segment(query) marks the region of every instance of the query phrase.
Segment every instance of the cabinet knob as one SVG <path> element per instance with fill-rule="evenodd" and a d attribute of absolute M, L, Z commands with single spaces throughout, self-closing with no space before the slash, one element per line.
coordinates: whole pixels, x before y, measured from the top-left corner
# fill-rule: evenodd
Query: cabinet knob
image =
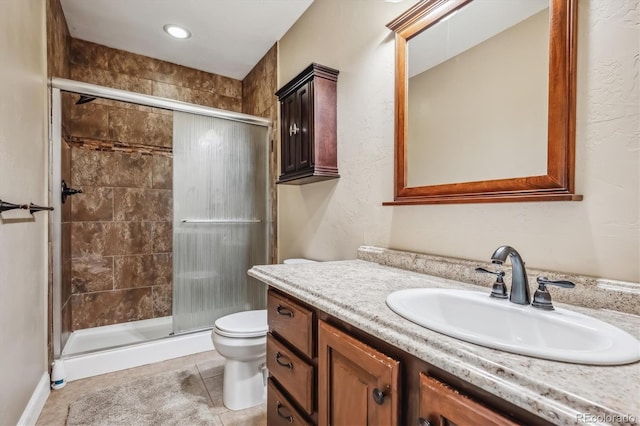
<path fill-rule="evenodd" d="M 295 123 L 294 123 L 289 126 L 289 135 L 291 136 L 297 134 L 299 131 L 300 130 Z"/>
<path fill-rule="evenodd" d="M 418 426 L 431 426 L 431 425 L 430 421 L 422 417 L 418 419 Z"/>
<path fill-rule="evenodd" d="M 378 405 L 382 405 L 384 402 L 385 396 L 387 396 L 388 392 L 375 388 L 372 392 L 372 396 L 374 400 Z M 388 387 L 385 389 L 388 391 Z"/>

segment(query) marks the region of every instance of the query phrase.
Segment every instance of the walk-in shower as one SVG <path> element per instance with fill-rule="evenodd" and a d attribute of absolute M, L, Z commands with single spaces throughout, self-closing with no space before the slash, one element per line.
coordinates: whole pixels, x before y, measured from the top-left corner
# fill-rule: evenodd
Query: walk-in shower
<path fill-rule="evenodd" d="M 54 78 L 52 82 L 51 193 L 55 210 L 52 217 L 53 287 L 53 343 L 54 357 L 94 366 L 107 352 L 142 342 L 156 342 L 167 357 L 185 354 L 168 347 L 171 341 L 189 342 L 200 336 L 194 352 L 210 345 L 208 331 L 217 317 L 244 310 L 265 308 L 266 288 L 245 274 L 252 265 L 268 263 L 270 218 L 269 181 L 269 120 L 242 114 L 78 82 Z M 67 186 L 82 191 L 61 202 L 62 180 Z"/>

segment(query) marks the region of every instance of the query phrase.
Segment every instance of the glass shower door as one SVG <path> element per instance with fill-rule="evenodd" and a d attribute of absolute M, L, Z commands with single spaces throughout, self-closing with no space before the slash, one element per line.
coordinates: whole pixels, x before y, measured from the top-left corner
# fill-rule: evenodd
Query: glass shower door
<path fill-rule="evenodd" d="M 174 198 L 173 243 L 173 328 L 175 333 L 211 328 L 218 317 L 239 311 L 264 308 L 266 304 L 266 290 L 264 285 L 247 275 L 247 269 L 256 264 L 265 264 L 268 260 L 268 131 L 266 127 L 217 118 L 174 112 L 173 163 Z"/>

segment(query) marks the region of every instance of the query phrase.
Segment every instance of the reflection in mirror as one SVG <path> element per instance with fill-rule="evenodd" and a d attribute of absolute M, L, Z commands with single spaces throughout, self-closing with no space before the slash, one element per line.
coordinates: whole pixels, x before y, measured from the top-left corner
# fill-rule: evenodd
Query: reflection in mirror
<path fill-rule="evenodd" d="M 548 0 L 475 0 L 409 40 L 407 45 L 408 101 L 407 186 L 420 186 L 541 175 L 546 174 L 547 135 L 549 8 Z"/>
<path fill-rule="evenodd" d="M 394 200 L 384 205 L 411 204 L 523 201 L 581 200 L 574 192 L 575 76 L 577 0 L 421 0 L 387 26 L 396 33 L 395 173 Z"/>

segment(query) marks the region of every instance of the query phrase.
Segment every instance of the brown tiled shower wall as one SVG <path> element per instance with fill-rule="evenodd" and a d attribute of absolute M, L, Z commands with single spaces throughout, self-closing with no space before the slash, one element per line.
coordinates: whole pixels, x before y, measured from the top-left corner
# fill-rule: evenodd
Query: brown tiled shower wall
<path fill-rule="evenodd" d="M 172 282 L 172 208 L 172 115 L 167 111 L 99 99 L 85 105 L 74 105 L 78 95 L 65 95 L 63 102 L 63 152 L 62 177 L 73 186 L 83 189 L 83 194 L 72 197 L 62 208 L 62 323 L 63 343 L 72 330 L 171 314 Z M 59 0 L 47 0 L 48 63 L 50 75 L 232 111 L 243 112 L 277 120 L 276 78 L 277 50 L 275 45 L 242 81 L 221 76 L 71 38 Z M 274 125 L 271 137 L 272 203 L 271 260 L 276 261 L 275 219 L 276 129 Z"/>
<path fill-rule="evenodd" d="M 69 198 L 71 205 L 71 330 L 163 316 L 171 314 L 172 276 L 172 161 L 171 157 L 172 127 L 172 112 L 109 101 L 97 100 L 86 104 L 76 105 L 72 102 L 65 102 L 68 107 L 63 114 L 65 137 L 71 152 L 71 185 L 84 192 Z M 65 98 L 77 99 L 78 95 L 64 94 Z"/>
<path fill-rule="evenodd" d="M 172 291 L 172 112 L 164 110 L 99 99 L 82 105 L 74 105 L 77 95 L 65 95 L 72 100 L 67 101 L 63 121 L 64 133 L 71 150 L 71 184 L 84 192 L 71 198 L 71 296 L 69 305 L 72 330 L 171 315 Z M 72 79 L 147 94 L 162 96 L 193 103 L 236 111 L 241 109 L 242 82 L 79 40 L 70 40 L 70 73 Z"/>

